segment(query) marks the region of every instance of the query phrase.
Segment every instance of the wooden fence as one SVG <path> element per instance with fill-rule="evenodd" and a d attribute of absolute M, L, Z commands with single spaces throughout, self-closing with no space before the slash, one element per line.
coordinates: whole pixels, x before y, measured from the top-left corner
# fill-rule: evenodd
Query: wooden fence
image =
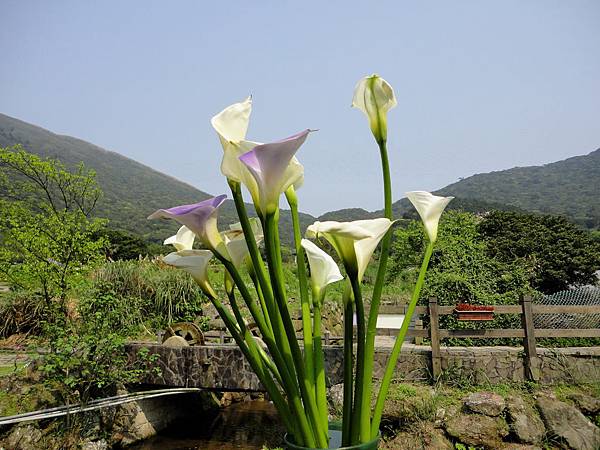
<path fill-rule="evenodd" d="M 534 328 L 534 314 L 600 314 L 600 305 L 550 305 L 534 304 L 529 296 L 522 298 L 519 305 L 494 305 L 494 314 L 517 314 L 521 315 L 522 328 L 507 329 L 489 328 L 452 330 L 439 328 L 439 320 L 440 316 L 455 314 L 455 306 L 440 306 L 436 298 L 430 298 L 427 306 L 417 306 L 415 310 L 416 326 L 408 330 L 406 337 L 413 337 L 418 344 L 424 338 L 429 338 L 431 347 L 432 369 L 433 377 L 441 375 L 441 357 L 440 344 L 442 338 L 523 338 L 526 378 L 533 381 L 539 380 L 540 363 L 536 349 L 536 338 L 600 337 L 600 328 Z M 223 344 L 232 338 L 223 330 L 205 333 L 205 338 L 216 339 Z M 380 313 L 404 314 L 407 306 L 382 306 Z M 342 337 L 325 332 L 323 337 L 325 345 L 339 344 L 343 341 Z M 377 329 L 377 335 L 395 336 L 399 329 Z M 418 316 L 429 316 L 429 326 L 424 330 Z M 301 334 L 297 337 L 302 338 Z"/>

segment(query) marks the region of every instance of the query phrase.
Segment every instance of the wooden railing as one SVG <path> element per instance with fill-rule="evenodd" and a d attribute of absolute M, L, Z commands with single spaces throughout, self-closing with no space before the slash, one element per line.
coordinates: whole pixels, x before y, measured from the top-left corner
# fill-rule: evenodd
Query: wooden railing
<path fill-rule="evenodd" d="M 527 296 L 522 298 L 519 305 L 494 305 L 494 314 L 517 314 L 521 315 L 522 328 L 506 329 L 488 328 L 452 330 L 439 328 L 439 316 L 454 314 L 455 306 L 440 306 L 435 298 L 430 298 L 427 306 L 417 306 L 415 310 L 415 327 L 408 330 L 406 337 L 415 338 L 415 343 L 421 343 L 424 338 L 429 338 L 431 347 L 432 369 L 433 377 L 441 375 L 441 360 L 440 341 L 445 338 L 523 338 L 526 377 L 531 380 L 539 380 L 539 361 L 536 348 L 536 338 L 600 337 L 600 328 L 573 328 L 565 329 L 543 328 L 534 328 L 533 314 L 600 314 L 600 305 L 546 305 L 534 304 L 531 298 Z M 232 337 L 222 330 L 203 333 L 206 339 L 216 339 L 221 343 L 230 342 Z M 343 343 L 343 337 L 337 336 L 332 336 L 328 331 L 323 334 L 324 345 L 334 345 Z M 385 313 L 404 314 L 407 306 L 398 306 L 382 306 L 380 314 Z M 394 336 L 398 333 L 398 329 L 377 329 L 377 336 Z M 429 316 L 429 328 L 423 329 L 419 316 Z M 301 332 L 297 337 L 302 338 Z"/>

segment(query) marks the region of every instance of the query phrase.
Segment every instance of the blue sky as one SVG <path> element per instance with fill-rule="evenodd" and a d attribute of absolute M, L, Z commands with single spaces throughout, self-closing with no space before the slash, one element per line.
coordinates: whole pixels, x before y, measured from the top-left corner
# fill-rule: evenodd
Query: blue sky
<path fill-rule="evenodd" d="M 401 198 L 406 190 L 435 189 L 475 173 L 549 162 L 592 151 L 600 147 L 600 3 L 596 1 L 372 1 L 287 2 L 111 1 L 106 2 L 1 0 L 0 55 L 0 111 L 59 133 L 79 137 L 147 164 L 215 195 L 228 190 L 219 170 L 222 151 L 210 124 L 210 117 L 229 104 L 253 94 L 254 108 L 248 138 L 267 143 L 306 128 L 317 128 L 297 155 L 305 167 L 305 185 L 299 193 L 302 210 L 315 214 L 347 207 L 382 208 L 379 157 L 364 116 L 350 107 L 354 85 L 361 76 L 377 72 L 394 86 L 399 106 L 389 113 L 389 146 L 395 199 Z"/>

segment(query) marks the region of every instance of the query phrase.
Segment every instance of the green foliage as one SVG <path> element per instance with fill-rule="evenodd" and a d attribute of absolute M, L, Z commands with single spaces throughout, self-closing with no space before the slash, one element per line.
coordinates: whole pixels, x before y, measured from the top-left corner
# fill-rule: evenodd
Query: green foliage
<path fill-rule="evenodd" d="M 163 251 L 163 246 L 144 240 L 139 236 L 127 231 L 109 228 L 101 230 L 100 235 L 105 238 L 108 243 L 106 250 L 106 257 L 113 261 L 122 260 L 131 260 L 146 256 L 154 256 L 159 254 Z"/>
<path fill-rule="evenodd" d="M 532 286 L 542 292 L 548 294 L 567 289 L 571 286 L 577 285 L 594 284 L 597 280 L 595 272 L 600 269 L 600 244 L 592 238 L 589 232 L 581 229 L 562 216 L 554 216 L 494 211 L 485 217 L 479 226 L 479 230 L 486 240 L 488 254 L 497 260 L 507 262 L 518 260 L 523 260 L 533 269 Z"/>
<path fill-rule="evenodd" d="M 14 287 L 40 292 L 49 309 L 52 302 L 58 302 L 63 311 L 69 290 L 85 273 L 86 269 L 100 261 L 105 243 L 103 239 L 93 238 L 103 226 L 105 221 L 89 218 L 101 193 L 96 185 L 93 172 L 86 170 L 81 164 L 74 172 L 70 172 L 57 160 L 44 160 L 17 147 L 11 149 L 5 148 L 0 149 L 0 191 L 4 194 L 0 204 L 0 272 Z"/>
<path fill-rule="evenodd" d="M 79 401 L 84 403 L 94 397 L 105 395 L 119 383 L 126 384 L 136 382 L 150 369 L 152 361 L 147 351 L 140 354 L 134 366 L 128 360 L 124 348 L 126 336 L 132 331 L 133 325 L 123 319 L 131 315 L 130 306 L 119 297 L 104 292 L 92 291 L 89 297 L 80 298 L 76 318 L 65 318 L 62 322 L 56 321 L 44 323 L 44 337 L 50 344 L 50 352 L 44 356 L 39 367 L 46 383 L 54 388 L 65 401 Z"/>
<path fill-rule="evenodd" d="M 155 326 L 165 325 L 173 321 L 193 321 L 200 312 L 203 300 L 199 288 L 187 273 L 163 265 L 158 261 L 141 260 L 143 261 L 118 261 L 105 264 L 95 272 L 94 281 L 96 288 L 113 293 L 124 302 L 135 305 L 132 309 L 131 321 L 138 317 L 138 323 L 152 319 Z"/>
<path fill-rule="evenodd" d="M 487 249 L 487 244 L 478 231 L 479 218 L 473 214 L 449 211 L 442 217 L 438 238 L 421 295 L 420 304 L 427 304 L 428 297 L 437 297 L 439 304 L 451 306 L 463 301 L 475 304 L 518 304 L 520 295 L 536 294 L 529 284 L 531 270 L 522 260 L 508 261 L 501 261 L 489 256 Z M 392 248 L 390 270 L 393 279 L 404 278 L 410 281 L 415 280 L 425 246 L 425 236 L 420 222 L 413 221 L 408 227 L 396 230 Z M 469 322 L 460 322 L 452 315 L 440 316 L 440 327 L 449 329 L 490 328 L 507 328 L 520 327 L 520 320 L 518 316 L 500 315 L 490 322 L 474 324 Z M 448 339 L 448 344 L 461 345 L 492 345 L 501 342 L 506 345 L 508 340 L 493 340 Z"/>

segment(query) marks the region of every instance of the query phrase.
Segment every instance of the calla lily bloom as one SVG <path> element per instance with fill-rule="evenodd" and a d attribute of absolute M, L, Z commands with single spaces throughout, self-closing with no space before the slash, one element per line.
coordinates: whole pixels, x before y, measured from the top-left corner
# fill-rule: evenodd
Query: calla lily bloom
<path fill-rule="evenodd" d="M 255 203 L 258 203 L 258 187 L 255 180 L 246 167 L 239 159 L 241 155 L 251 150 L 261 143 L 245 140 L 252 108 L 252 99 L 249 97 L 243 101 L 230 105 L 211 119 L 211 123 L 219 137 L 224 153 L 221 165 L 221 171 L 227 178 L 243 184 L 247 187 Z"/>
<path fill-rule="evenodd" d="M 393 222 L 386 218 L 377 218 L 379 219 L 363 220 L 348 222 L 337 222 L 333 221 L 319 222 L 318 221 L 308 227 L 306 233 L 307 237 L 318 237 L 322 235 L 331 243 L 344 263 L 347 270 L 356 271 L 359 281 L 361 281 L 372 255 L 379 242 L 391 226 Z"/>
<path fill-rule="evenodd" d="M 322 294 L 327 285 L 339 281 L 343 279 L 338 266 L 330 255 L 325 252 L 312 242 L 306 239 L 302 239 L 301 244 L 305 251 L 307 256 L 310 268 L 310 278 L 313 295 L 313 300 L 320 302 Z"/>
<path fill-rule="evenodd" d="M 279 198 L 282 192 L 292 185 L 297 188 L 303 183 L 303 166 L 294 160 L 294 156 L 309 134 L 311 130 L 306 130 L 302 132 L 277 142 L 259 145 L 250 151 L 239 157 L 240 161 L 245 165 L 253 176 L 257 184 L 261 203 L 257 205 L 262 213 L 272 213 L 276 211 L 279 205 Z"/>
<path fill-rule="evenodd" d="M 221 233 L 221 235 L 225 244 L 230 257 L 235 267 L 239 269 L 245 261 L 249 253 L 244 234 L 240 222 L 231 225 L 229 230 Z M 250 218 L 251 227 L 257 246 L 263 241 L 263 233 L 260 221 L 256 218 Z"/>
<path fill-rule="evenodd" d="M 217 250 L 220 246 L 223 247 L 223 241 L 217 229 L 217 217 L 218 209 L 226 199 L 227 195 L 222 195 L 194 204 L 178 206 L 168 209 L 159 209 L 149 216 L 148 219 L 163 218 L 171 218 L 184 225 L 193 232 L 204 245 L 211 249 Z"/>
<path fill-rule="evenodd" d="M 188 228 L 184 225 L 178 230 L 177 234 L 170 237 L 166 239 L 163 243 L 165 245 L 173 245 L 177 251 L 185 250 L 189 250 L 193 248 L 193 243 L 195 239 L 195 234 Z"/>
<path fill-rule="evenodd" d="M 431 243 L 436 242 L 438 229 L 439 220 L 443 212 L 447 205 L 454 197 L 447 197 L 437 196 L 425 191 L 414 191 L 405 193 L 407 197 L 416 209 L 421 218 Z"/>
<path fill-rule="evenodd" d="M 387 111 L 395 107 L 397 103 L 393 89 L 384 79 L 375 74 L 361 79 L 357 84 L 355 88 L 352 106 L 357 108 L 364 112 L 368 119 L 373 134 L 378 142 L 383 142 L 387 140 Z"/>
<path fill-rule="evenodd" d="M 183 251 L 173 252 L 167 255 L 163 258 L 163 262 L 171 266 L 184 270 L 190 274 L 205 294 L 214 299 L 216 295 L 208 279 L 208 263 L 212 256 L 212 252 L 208 250 L 181 250 Z"/>

